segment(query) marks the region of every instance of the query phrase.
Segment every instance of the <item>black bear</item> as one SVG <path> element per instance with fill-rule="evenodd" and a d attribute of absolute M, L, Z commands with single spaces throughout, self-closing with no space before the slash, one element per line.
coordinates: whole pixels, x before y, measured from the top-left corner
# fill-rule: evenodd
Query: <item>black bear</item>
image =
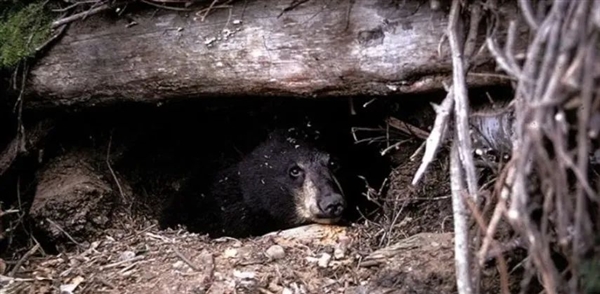
<path fill-rule="evenodd" d="M 178 214 L 190 231 L 208 233 L 213 237 L 223 236 L 240 237 L 260 235 L 271 231 L 288 228 L 308 223 L 316 223 L 331 224 L 339 221 L 346 208 L 347 204 L 341 185 L 336 176 L 338 169 L 336 161 L 330 154 L 317 147 L 311 141 L 299 136 L 292 136 L 288 130 L 278 130 L 269 134 L 267 139 L 236 163 L 218 173 L 207 194 L 178 203 L 181 207 L 173 214 Z"/>

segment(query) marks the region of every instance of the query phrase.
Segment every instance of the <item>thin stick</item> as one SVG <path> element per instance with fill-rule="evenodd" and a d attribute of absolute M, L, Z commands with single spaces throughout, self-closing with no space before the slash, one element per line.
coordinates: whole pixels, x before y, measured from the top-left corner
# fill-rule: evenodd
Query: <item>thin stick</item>
<path fill-rule="evenodd" d="M 430 134 L 429 132 L 422 130 L 422 129 L 393 117 L 389 117 L 387 120 L 387 124 L 392 127 L 397 129 L 410 135 L 414 135 L 416 137 L 420 139 L 426 140 Z"/>
<path fill-rule="evenodd" d="M 454 108 L 456 119 L 455 125 L 457 129 L 457 136 L 459 147 L 459 152 L 460 158 L 466 173 L 466 179 L 469 195 L 477 202 L 477 191 L 478 191 L 473 157 L 471 152 L 472 148 L 471 139 L 469 133 L 469 111 L 468 96 L 466 88 L 464 59 L 460 44 L 459 43 L 457 30 L 459 18 L 460 0 L 454 0 L 451 9 L 448 29 L 449 41 L 452 53 L 453 73 L 453 86 L 455 102 Z"/>
<path fill-rule="evenodd" d="M 145 258 L 145 257 L 140 255 L 129 259 L 124 260 L 110 264 L 106 265 L 101 267 L 101 270 L 109 269 L 112 268 L 117 267 L 124 264 L 141 260 Z"/>
<path fill-rule="evenodd" d="M 535 17 L 533 13 L 533 11 L 531 7 L 531 0 L 519 0 L 519 6 L 524 17 L 531 29 L 535 31 L 538 30 L 539 26 L 538 22 Z"/>
<path fill-rule="evenodd" d="M 81 243 L 78 242 L 69 234 L 60 226 L 55 222 L 52 220 L 48 218 L 46 218 L 46 222 L 47 221 L 54 226 L 60 231 L 69 239 L 75 244 L 78 246 L 82 247 Z"/>
<path fill-rule="evenodd" d="M 36 244 L 22 256 L 22 257 L 15 265 L 8 275 L 10 277 L 14 277 L 17 272 L 18 272 L 20 268 L 26 260 L 27 260 L 40 248 L 40 244 Z"/>
<path fill-rule="evenodd" d="M 106 163 L 111 174 L 118 188 L 120 194 L 124 202 L 128 202 L 128 198 L 123 191 L 123 190 L 117 177 L 110 163 L 110 152 L 112 141 L 112 131 L 108 143 L 106 159 Z"/>
<path fill-rule="evenodd" d="M 191 9 L 178 7 L 173 7 L 165 5 L 163 5 L 151 2 L 152 1 L 141 0 L 141 2 L 154 7 L 167 10 L 178 11 L 183 11 L 185 12 L 192 11 Z"/>
<path fill-rule="evenodd" d="M 467 209 L 462 194 L 465 189 L 463 181 L 463 174 L 458 151 L 458 146 L 455 142 L 451 147 L 450 164 L 451 187 L 452 193 L 452 206 L 454 222 L 454 228 L 455 236 L 454 241 L 456 276 L 458 293 L 463 294 L 469 294 L 474 293 L 471 278 L 471 271 L 469 254 L 468 217 Z"/>
<path fill-rule="evenodd" d="M 197 267 L 187 258 L 181 253 L 178 251 L 176 247 L 172 245 L 171 247 L 173 251 L 178 257 L 195 271 L 200 271 L 198 267 Z"/>
<path fill-rule="evenodd" d="M 448 90 L 447 96 L 439 106 L 433 106 L 437 114 L 434 122 L 434 126 L 426 141 L 425 150 L 421 164 L 416 172 L 411 184 L 414 186 L 420 181 L 428 167 L 435 157 L 437 151 L 444 139 L 451 110 L 454 104 L 453 92 L 452 87 Z"/>
<path fill-rule="evenodd" d="M 89 15 L 97 14 L 98 13 L 111 9 L 111 6 L 107 4 L 103 4 L 98 7 L 91 9 L 87 11 L 75 14 L 68 17 L 63 18 L 53 22 L 51 25 L 51 28 L 54 29 L 61 26 L 83 18 L 88 16 Z"/>
<path fill-rule="evenodd" d="M 588 170 L 588 135 L 587 128 L 589 121 L 592 103 L 594 80 L 594 75 L 596 64 L 595 48 L 598 35 L 597 33 L 593 35 L 586 48 L 588 53 L 586 58 L 582 89 L 582 104 L 579 115 L 578 138 L 577 171 L 585 175 Z M 572 269 L 578 269 L 580 258 L 583 257 L 584 251 L 591 245 L 584 242 L 584 236 L 589 236 L 593 234 L 590 225 L 588 217 L 586 191 L 583 184 L 579 184 L 576 189 L 576 205 L 575 230 L 572 247 L 575 254 L 572 256 Z M 577 289 L 577 281 L 573 278 L 572 285 L 572 291 Z M 575 277 L 577 276 L 578 270 L 574 270 Z M 588 187 L 587 180 L 584 178 L 579 181 L 584 180 Z M 596 197 L 593 193 L 590 197 Z"/>

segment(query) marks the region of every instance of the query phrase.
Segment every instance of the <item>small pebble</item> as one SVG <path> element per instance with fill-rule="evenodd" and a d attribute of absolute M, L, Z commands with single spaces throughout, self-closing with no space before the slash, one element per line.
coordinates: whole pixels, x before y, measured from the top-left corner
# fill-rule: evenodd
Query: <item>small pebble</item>
<path fill-rule="evenodd" d="M 340 236 L 339 241 L 335 246 L 334 251 L 334 258 L 338 260 L 344 258 L 347 250 L 347 248 L 351 240 L 347 237 L 341 237 Z"/>
<path fill-rule="evenodd" d="M 331 259 L 331 255 L 327 253 L 323 253 L 321 257 L 319 259 L 317 263 L 319 267 L 325 268 L 328 266 Z"/>
<path fill-rule="evenodd" d="M 237 256 L 238 252 L 237 249 L 229 248 L 230 249 L 226 249 L 224 253 L 224 257 L 229 258 L 231 258 Z"/>
<path fill-rule="evenodd" d="M 119 257 L 119 261 L 123 261 L 131 259 L 135 257 L 135 252 L 131 251 L 125 251 L 121 253 Z"/>
<path fill-rule="evenodd" d="M 254 279 L 255 275 L 255 273 L 253 272 L 244 272 L 236 270 L 233 271 L 233 276 L 239 279 L 244 280 L 250 279 Z"/>
<path fill-rule="evenodd" d="M 274 259 L 275 260 L 285 257 L 285 251 L 283 247 L 279 245 L 273 245 L 266 250 L 266 255 L 270 258 Z"/>
<path fill-rule="evenodd" d="M 182 268 L 186 266 L 186 264 L 182 261 L 178 261 L 176 262 L 171 266 L 175 269 L 184 269 Z"/>

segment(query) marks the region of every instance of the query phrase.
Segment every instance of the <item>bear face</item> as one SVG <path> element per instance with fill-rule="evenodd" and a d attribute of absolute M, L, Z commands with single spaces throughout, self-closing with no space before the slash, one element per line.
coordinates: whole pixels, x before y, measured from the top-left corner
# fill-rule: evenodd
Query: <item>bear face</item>
<path fill-rule="evenodd" d="M 347 205 L 341 186 L 336 178 L 337 164 L 330 155 L 304 140 L 290 138 L 289 133 L 285 131 L 276 131 L 271 133 L 265 141 L 250 152 L 234 165 L 227 169 L 222 170 L 214 182 L 207 196 L 214 201 L 215 207 L 210 209 L 210 214 L 203 213 L 197 216 L 203 220 L 191 229 L 208 232 L 213 237 L 221 236 L 240 237 L 263 234 L 271 231 L 288 228 L 307 223 L 320 223 L 329 224 L 338 222 Z M 216 215 L 209 221 L 209 214 Z"/>
<path fill-rule="evenodd" d="M 338 169 L 337 164 L 330 154 L 319 149 L 305 141 L 288 137 L 282 132 L 275 132 L 270 134 L 268 139 L 238 164 L 238 171 L 241 191 L 244 203 L 255 213 L 263 213 L 282 226 L 289 226 L 312 222 L 328 224 L 338 222 L 346 206 L 344 194 L 335 173 Z"/>
<path fill-rule="evenodd" d="M 219 171 L 207 190 L 203 193 L 196 192 L 185 194 L 173 199 L 172 203 L 164 213 L 161 222 L 161 228 L 171 227 L 177 224 L 185 224 L 191 232 L 208 233 L 212 237 L 226 236 L 239 238 L 259 235 L 308 223 L 332 224 L 338 222 L 346 210 L 347 201 L 336 175 L 342 170 L 330 154 L 310 143 L 312 140 L 300 139 L 286 131 L 274 131 L 259 145 L 232 165 Z"/>

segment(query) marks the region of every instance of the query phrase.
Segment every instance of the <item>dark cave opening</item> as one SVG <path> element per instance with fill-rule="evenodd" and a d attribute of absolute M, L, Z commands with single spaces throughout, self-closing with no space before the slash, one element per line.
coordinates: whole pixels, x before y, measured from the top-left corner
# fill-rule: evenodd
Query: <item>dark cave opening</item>
<path fill-rule="evenodd" d="M 25 212 L 29 210 L 36 192 L 39 170 L 43 170 L 49 160 L 62 156 L 89 156 L 82 160 L 88 162 L 103 180 L 112 187 L 112 199 L 108 227 L 116 216 L 114 212 L 127 207 L 129 212 L 155 220 L 170 218 L 165 212 L 171 201 L 203 193 L 219 170 L 241 158 L 261 142 L 272 129 L 307 128 L 319 131 L 322 144 L 338 157 L 343 157 L 344 168 L 355 177 L 343 187 L 349 195 L 348 220 L 355 221 L 361 218 L 375 218 L 378 214 L 378 205 L 364 196 L 368 189 L 379 191 L 396 163 L 408 160 L 411 154 L 397 152 L 392 156 L 381 156 L 382 150 L 400 141 L 415 148 L 422 144 L 422 140 L 401 132 L 387 125 L 386 119 L 392 116 L 429 132 L 435 115 L 430 103 L 439 103 L 445 94 L 441 92 L 401 97 L 368 97 L 305 99 L 282 97 L 220 97 L 162 102 L 154 104 L 129 103 L 78 110 L 50 111 L 25 113 L 30 124 L 38 118 L 53 119 L 55 124 L 42 149 L 21 159 L 2 180 L 0 187 L 4 209 L 18 206 Z M 33 222 L 25 213 L 16 218 L 12 218 L 4 223 L 19 222 L 27 234 L 16 234 L 11 247 L 16 247 L 31 234 L 51 253 L 58 243 L 71 243 L 68 239 L 57 240 L 45 236 L 40 224 Z M 505 88 L 472 90 L 473 101 L 485 101 L 482 96 L 506 96 Z M 116 181 L 122 182 L 131 198 L 130 203 L 124 204 Z M 91 226 L 80 238 L 84 240 L 105 228 Z M 88 150 L 88 153 L 73 153 L 78 150 Z"/>

